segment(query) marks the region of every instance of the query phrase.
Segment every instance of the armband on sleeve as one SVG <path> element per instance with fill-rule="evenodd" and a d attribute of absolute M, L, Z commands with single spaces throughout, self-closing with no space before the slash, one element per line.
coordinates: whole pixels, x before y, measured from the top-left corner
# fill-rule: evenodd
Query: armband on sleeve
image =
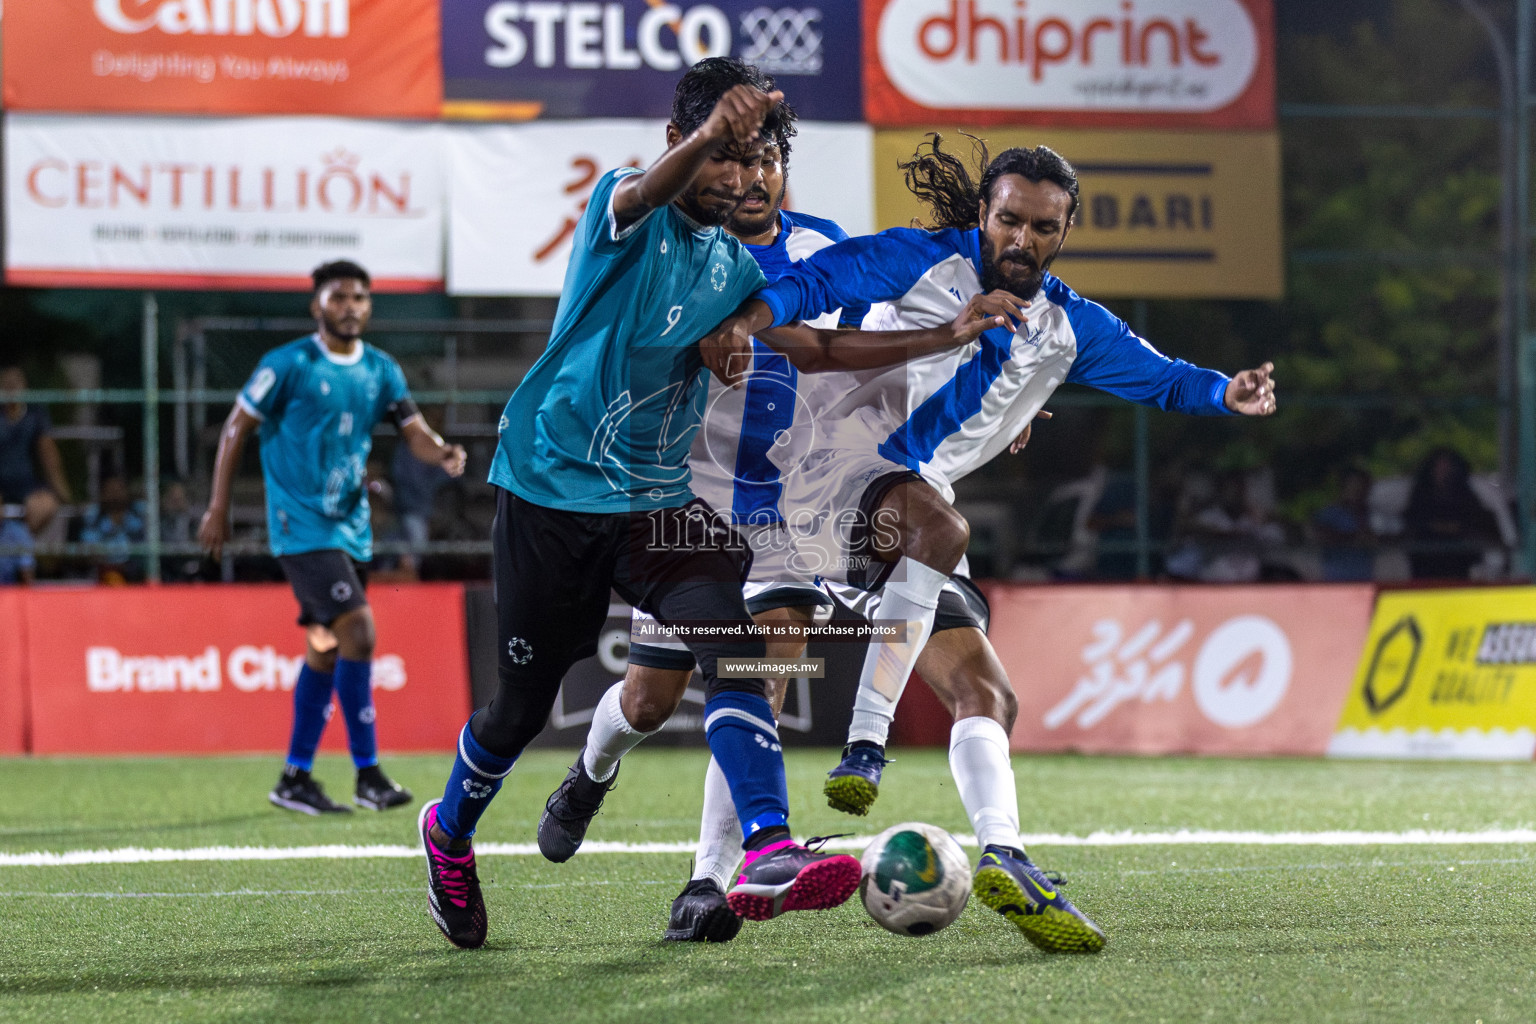
<path fill-rule="evenodd" d="M 397 428 L 401 429 L 406 423 L 420 415 L 418 407 L 413 398 L 407 397 L 390 404 L 386 409 L 386 415 Z"/>

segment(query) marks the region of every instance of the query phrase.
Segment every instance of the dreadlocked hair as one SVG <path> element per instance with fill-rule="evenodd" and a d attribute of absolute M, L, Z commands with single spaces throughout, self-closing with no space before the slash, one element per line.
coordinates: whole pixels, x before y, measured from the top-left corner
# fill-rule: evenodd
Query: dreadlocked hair
<path fill-rule="evenodd" d="M 980 188 L 973 180 L 965 162 L 952 153 L 941 150 L 942 135 L 936 132 L 927 134 L 925 141 L 919 145 L 912 159 L 898 164 L 904 175 L 907 188 L 929 208 L 932 223 L 914 226 L 967 230 L 979 226 L 979 206 L 982 195 Z M 983 168 L 990 160 L 984 140 L 961 132 L 972 144 L 972 155 Z"/>
<path fill-rule="evenodd" d="M 904 171 L 907 188 L 929 207 L 933 223 L 924 227 L 966 230 L 978 227 L 981 202 L 990 201 L 996 181 L 1006 174 L 1017 174 L 1032 182 L 1050 181 L 1066 191 L 1070 199 L 1067 220 L 1071 221 L 1079 204 L 1079 185 L 1076 172 L 1067 160 L 1046 146 L 1009 148 L 992 159 L 983 139 L 961 132 L 971 143 L 973 163 L 983 169 L 979 182 L 974 181 L 967 163 L 954 154 L 941 149 L 942 135 L 930 132 L 910 161 L 897 164 Z"/>

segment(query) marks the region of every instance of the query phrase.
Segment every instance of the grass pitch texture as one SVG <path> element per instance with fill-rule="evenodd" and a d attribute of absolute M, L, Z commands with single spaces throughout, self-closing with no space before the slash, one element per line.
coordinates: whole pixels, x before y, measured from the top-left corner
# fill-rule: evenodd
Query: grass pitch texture
<path fill-rule="evenodd" d="M 1068 897 L 1106 930 L 1109 945 L 1098 955 L 1046 955 L 976 899 L 945 932 L 915 940 L 880 930 L 858 904 L 745 925 L 736 941 L 716 946 L 660 943 L 670 901 L 689 873 L 687 853 L 584 852 L 562 866 L 531 856 L 486 856 L 480 861 L 491 921 L 487 948 L 458 952 L 441 938 L 425 911 L 424 862 L 408 857 L 0 867 L 0 1019 L 7 1022 L 624 1021 L 1024 1021 L 1523 1022 L 1536 1020 L 1536 844 L 1276 845 L 1257 841 L 1198 845 L 1031 846 L 1038 864 L 1069 876 Z M 1015 759 L 1027 833 L 1084 836 L 1097 831 L 1377 832 L 1514 830 L 1536 823 L 1536 766 L 1024 757 Z M 408 846 L 414 843 L 414 808 L 314 820 L 267 806 L 275 758 L 0 761 L 0 852 L 216 847 Z M 898 751 L 869 817 L 851 818 L 828 810 L 820 790 L 835 751 L 787 752 L 793 816 L 798 833 L 874 835 L 898 821 L 930 821 L 964 836 L 970 832 L 941 751 Z M 640 751 L 630 757 L 588 840 L 618 843 L 692 841 L 707 756 L 701 751 Z M 484 841 L 532 843 L 538 813 L 571 759 L 565 751 L 528 754 L 481 825 Z M 450 762 L 446 756 L 386 758 L 387 769 L 422 800 L 439 792 Z M 331 758 L 316 767 L 333 796 L 350 795 L 350 766 Z"/>

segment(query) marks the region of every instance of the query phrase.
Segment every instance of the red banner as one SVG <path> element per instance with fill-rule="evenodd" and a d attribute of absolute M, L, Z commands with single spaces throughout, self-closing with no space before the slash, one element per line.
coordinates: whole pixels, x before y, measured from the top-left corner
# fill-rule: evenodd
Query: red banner
<path fill-rule="evenodd" d="M 70 112 L 203 113 L 229 114 L 290 113 L 413 118 L 436 118 L 442 103 L 438 0 L 24 0 L 6 5 L 3 45 L 4 101 L 9 109 Z"/>
<path fill-rule="evenodd" d="M 35 590 L 25 594 L 33 753 L 43 754 L 214 753 L 286 750 L 292 719 L 292 689 L 303 658 L 304 636 L 295 623 L 299 610 L 289 589 L 279 584 Z M 369 594 L 379 633 L 373 675 L 379 745 L 385 751 L 452 749 L 457 732 L 470 713 L 462 587 L 454 584 L 374 585 Z M 326 731 L 322 750 L 345 751 L 345 729 L 336 721 Z M 4 654 L 0 652 L 0 678 L 4 678 Z"/>
<path fill-rule="evenodd" d="M 1031 0 L 1027 5 L 1013 0 L 863 0 L 866 115 L 872 125 L 888 127 L 1022 124 L 1071 127 L 1269 129 L 1275 125 L 1275 63 L 1272 0 Z"/>
<path fill-rule="evenodd" d="M 13 588 L 0 588 L 0 754 L 18 754 L 26 751 L 26 727 L 25 653 L 26 649 L 24 591 Z"/>
<path fill-rule="evenodd" d="M 1365 585 L 1214 587 L 1190 586 L 1068 586 L 1026 587 L 998 585 L 987 588 L 992 610 L 990 637 L 1021 701 L 1012 739 L 1014 750 L 1157 754 L 1318 755 L 1325 753 L 1351 686 L 1370 620 L 1375 589 Z"/>

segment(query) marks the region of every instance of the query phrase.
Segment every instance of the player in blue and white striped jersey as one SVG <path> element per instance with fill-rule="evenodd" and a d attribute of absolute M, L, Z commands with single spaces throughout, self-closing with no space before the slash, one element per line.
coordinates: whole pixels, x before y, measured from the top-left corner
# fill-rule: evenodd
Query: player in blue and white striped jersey
<path fill-rule="evenodd" d="M 864 814 L 877 792 L 884 743 L 897 699 L 915 666 L 948 703 L 956 719 L 951 741 L 951 770 L 984 852 L 976 883 L 977 897 L 1015 922 L 1032 942 L 1052 950 L 1097 950 L 1103 934 L 1059 895 L 1023 853 L 1008 745 L 1018 701 L 984 634 L 984 611 L 971 627 L 940 632 L 934 654 L 920 663 L 943 591 L 964 551 L 968 529 L 950 504 L 953 483 L 1015 443 L 1060 383 L 1082 383 L 1136 402 L 1199 415 L 1269 415 L 1276 408 L 1269 364 L 1230 377 L 1163 356 L 1104 308 L 1080 297 L 1047 271 L 1067 240 L 1078 201 L 1077 179 L 1069 163 L 1045 147 L 1009 150 L 984 163 L 980 182 L 934 138 L 905 168 L 909 187 L 933 209 L 937 229 L 895 229 L 826 248 L 773 282 L 705 342 L 739 352 L 754 332 L 833 308 L 872 302 L 865 328 L 923 327 L 952 318 L 975 296 L 1001 288 L 1029 304 L 1016 329 L 992 328 L 969 346 L 886 369 L 825 375 L 807 393 L 823 435 L 817 448 L 797 458 L 784 504 L 801 552 L 825 578 L 879 595 L 879 616 L 909 623 L 903 640 L 872 645 L 862 673 L 848 752 L 827 783 L 832 806 Z"/>

